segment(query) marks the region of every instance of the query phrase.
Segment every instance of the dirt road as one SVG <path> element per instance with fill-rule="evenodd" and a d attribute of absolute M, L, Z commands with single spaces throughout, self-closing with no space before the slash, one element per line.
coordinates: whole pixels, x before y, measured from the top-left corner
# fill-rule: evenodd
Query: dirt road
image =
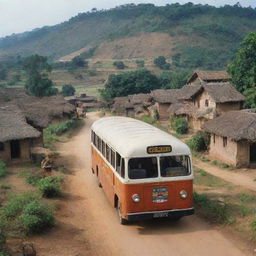
<path fill-rule="evenodd" d="M 245 249 L 245 245 L 228 237 L 215 228 L 210 226 L 196 216 L 186 217 L 179 222 L 173 223 L 167 220 L 157 220 L 132 224 L 127 226 L 123 226 L 119 224 L 116 212 L 108 202 L 102 190 L 97 186 L 95 177 L 91 172 L 91 165 L 89 141 L 90 139 L 90 127 L 93 121 L 99 117 L 94 113 L 89 113 L 86 120 L 86 124 L 79 133 L 70 142 L 64 143 L 59 146 L 59 152 L 65 157 L 68 166 L 72 170 L 73 174 L 68 177 L 65 199 L 61 201 L 58 218 L 57 227 L 51 232 L 42 237 L 35 238 L 34 241 L 38 246 L 38 256 L 85 256 L 89 255 L 110 256 L 130 256 L 148 256 L 152 255 L 157 256 L 243 256 L 254 255 Z"/>

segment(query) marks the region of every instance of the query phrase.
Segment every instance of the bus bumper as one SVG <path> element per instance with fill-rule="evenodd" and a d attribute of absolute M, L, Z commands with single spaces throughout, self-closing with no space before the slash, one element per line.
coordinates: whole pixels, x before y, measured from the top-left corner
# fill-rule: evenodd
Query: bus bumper
<path fill-rule="evenodd" d="M 173 218 L 177 218 L 194 214 L 194 208 L 190 208 L 188 209 L 179 209 L 164 211 L 145 212 L 137 213 L 131 213 L 127 214 L 127 220 L 130 221 L 147 220 L 145 219 L 161 218 L 166 217 Z"/>

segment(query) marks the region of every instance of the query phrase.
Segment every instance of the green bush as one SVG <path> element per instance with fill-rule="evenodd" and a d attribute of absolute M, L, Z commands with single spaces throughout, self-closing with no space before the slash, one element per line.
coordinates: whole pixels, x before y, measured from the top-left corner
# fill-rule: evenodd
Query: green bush
<path fill-rule="evenodd" d="M 63 183 L 63 178 L 57 177 L 45 177 L 39 181 L 37 185 L 39 190 L 42 192 L 43 196 L 49 198 L 59 196 L 61 193 L 61 183 Z"/>
<path fill-rule="evenodd" d="M 125 68 L 125 64 L 121 61 L 115 61 L 114 63 L 113 61 L 113 66 L 114 66 L 118 69 L 124 69 Z"/>
<path fill-rule="evenodd" d="M 75 89 L 71 84 L 67 84 L 62 87 L 62 91 L 61 92 L 64 97 L 68 96 L 72 96 L 74 95 L 76 90 Z"/>
<path fill-rule="evenodd" d="M 54 222 L 54 215 L 52 209 L 47 204 L 35 201 L 33 201 L 25 206 L 21 215 L 19 218 L 19 220 L 22 225 L 26 231 L 27 232 L 33 232 L 37 233 L 40 232 L 45 229 L 53 226 Z"/>
<path fill-rule="evenodd" d="M 7 219 L 11 219 L 15 218 L 21 214 L 23 210 L 24 207 L 28 204 L 34 201 L 38 201 L 41 197 L 38 193 L 32 192 L 25 192 L 25 193 L 14 195 L 13 194 L 7 202 L 6 201 L 1 210 L 1 212 L 2 216 Z"/>
<path fill-rule="evenodd" d="M 7 175 L 6 166 L 6 165 L 4 161 L 0 159 L 0 178 L 5 177 Z"/>
<path fill-rule="evenodd" d="M 199 152 L 207 150 L 209 144 L 209 140 L 207 134 L 203 133 L 198 133 L 190 138 L 187 143 L 192 150 Z"/>
<path fill-rule="evenodd" d="M 177 118 L 172 121 L 171 126 L 174 131 L 179 134 L 186 134 L 188 131 L 188 123 L 186 119 L 182 118 Z"/>

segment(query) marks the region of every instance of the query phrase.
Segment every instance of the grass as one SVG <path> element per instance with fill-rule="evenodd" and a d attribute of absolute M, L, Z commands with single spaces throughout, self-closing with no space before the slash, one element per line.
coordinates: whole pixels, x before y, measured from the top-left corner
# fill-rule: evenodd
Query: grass
<path fill-rule="evenodd" d="M 211 199 L 208 195 L 204 194 L 202 194 L 194 193 L 194 200 L 195 204 L 200 212 L 201 215 L 205 218 L 211 222 L 216 223 L 228 223 L 230 219 L 231 215 L 231 209 L 229 205 L 224 202 L 219 201 L 214 199 Z"/>
<path fill-rule="evenodd" d="M 202 185 L 207 186 L 212 188 L 213 187 L 222 187 L 227 185 L 227 182 L 226 182 L 219 178 L 208 173 L 204 170 L 200 168 L 194 166 L 193 168 L 195 173 L 194 183 L 197 185 Z"/>
<path fill-rule="evenodd" d="M 44 131 L 43 133 L 45 146 L 50 148 L 56 142 L 61 141 L 60 136 L 61 136 L 66 133 L 71 131 L 74 130 L 80 126 L 80 120 L 67 120 L 67 121 L 59 123 L 49 125 Z M 70 134 L 67 135 L 70 136 Z"/>

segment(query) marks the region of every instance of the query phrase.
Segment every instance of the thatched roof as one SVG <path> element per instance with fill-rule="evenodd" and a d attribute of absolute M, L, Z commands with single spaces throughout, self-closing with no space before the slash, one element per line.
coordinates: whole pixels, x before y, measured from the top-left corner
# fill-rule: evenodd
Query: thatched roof
<path fill-rule="evenodd" d="M 203 81 L 205 82 L 209 82 L 228 81 L 231 79 L 230 75 L 225 71 L 203 71 L 197 70 L 199 71 L 195 71 L 194 73 L 188 81 L 188 83 L 192 83 L 196 78 L 198 78 Z"/>
<path fill-rule="evenodd" d="M 118 111 L 126 109 L 130 109 L 134 108 L 134 106 L 130 101 L 128 97 L 128 96 L 124 97 L 118 97 L 114 98 L 114 103 L 112 105 L 112 109 Z"/>
<path fill-rule="evenodd" d="M 211 133 L 215 134 L 219 136 L 226 137 L 232 140 L 237 141 L 243 140 L 256 141 L 256 113 L 252 113 L 247 111 L 229 111 L 214 119 L 207 121 L 204 126 L 204 130 Z"/>
<path fill-rule="evenodd" d="M 180 103 L 171 104 L 167 111 L 168 112 L 171 114 L 180 115 L 191 115 L 196 111 L 196 107 L 190 103 L 186 102 L 178 102 Z"/>
<path fill-rule="evenodd" d="M 0 102 L 10 102 L 18 106 L 25 116 L 29 124 L 33 125 L 35 127 L 39 128 L 43 128 L 47 127 L 52 120 L 56 118 L 61 118 L 65 116 L 70 116 L 74 114 L 75 110 L 74 106 L 66 102 L 62 96 L 58 96 L 44 97 L 40 98 L 28 95 L 25 93 L 24 89 L 10 88 L 0 89 Z"/>
<path fill-rule="evenodd" d="M 166 89 L 168 90 L 162 89 L 156 89 L 158 90 L 153 90 L 151 93 L 152 96 L 154 101 L 160 103 L 176 103 L 180 94 L 180 89 Z"/>
<path fill-rule="evenodd" d="M 0 104 L 0 142 L 3 142 L 13 140 L 18 140 L 30 138 L 35 138 L 39 137 L 41 133 L 27 123 L 25 117 L 20 109 L 15 105 L 6 103 L 7 104 Z"/>
<path fill-rule="evenodd" d="M 142 94 L 138 94 L 128 95 L 128 97 L 129 101 L 133 104 L 143 104 L 149 102 L 151 102 L 152 98 L 152 95 L 150 94 L 146 94 L 140 93 Z"/>
<path fill-rule="evenodd" d="M 208 83 L 203 85 L 203 87 L 209 94 L 214 100 L 217 103 L 236 102 L 240 102 L 245 100 L 245 98 L 242 94 L 237 91 L 231 83 L 225 82 L 227 83 Z"/>
<path fill-rule="evenodd" d="M 194 86 L 190 86 L 187 85 L 183 86 L 180 90 L 179 88 L 179 92 L 178 99 L 181 100 L 190 100 L 195 97 L 198 93 L 202 91 L 202 86 L 200 85 Z"/>

